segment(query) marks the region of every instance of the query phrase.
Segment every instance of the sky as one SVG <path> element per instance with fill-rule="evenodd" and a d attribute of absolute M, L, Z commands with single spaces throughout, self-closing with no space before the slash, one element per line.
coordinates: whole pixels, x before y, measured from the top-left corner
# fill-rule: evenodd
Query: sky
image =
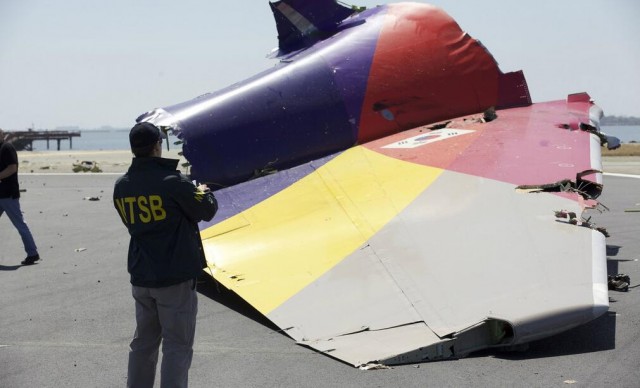
<path fill-rule="evenodd" d="M 70 126 L 86 129 L 106 126 L 130 128 L 139 115 L 154 108 L 172 105 L 225 87 L 275 65 L 277 60 L 265 58 L 278 43 L 275 23 L 267 0 L 212 1 L 208 0 L 116 0 L 102 1 L 80 0 L 0 0 L 0 127 L 8 130 L 43 129 Z M 534 102 L 564 99 L 567 94 L 586 91 L 607 115 L 640 116 L 640 0 L 539 0 L 532 2 L 501 0 L 433 0 L 427 2 L 445 10 L 473 37 L 481 41 L 498 62 L 503 73 L 523 69 Z M 344 0 L 350 4 L 372 7 L 394 1 Z"/>

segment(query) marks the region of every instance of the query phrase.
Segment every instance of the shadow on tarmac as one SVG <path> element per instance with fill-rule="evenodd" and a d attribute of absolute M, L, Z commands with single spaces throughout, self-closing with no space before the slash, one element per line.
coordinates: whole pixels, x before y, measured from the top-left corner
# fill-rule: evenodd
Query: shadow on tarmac
<path fill-rule="evenodd" d="M 609 256 L 617 256 L 621 247 L 622 246 L 615 245 L 611 245 L 607 244 L 606 247 L 606 255 Z"/>
<path fill-rule="evenodd" d="M 221 304 L 230 309 L 272 330 L 285 335 L 284 332 L 258 311 L 247 302 L 241 298 L 235 293 L 221 285 L 216 283 L 209 275 L 203 274 L 198 280 L 198 292 L 202 295 Z"/>
<path fill-rule="evenodd" d="M 0 265 L 0 271 L 14 271 L 22 267 L 24 265 L 16 265 L 8 266 Z"/>
<path fill-rule="evenodd" d="M 615 349 L 616 325 L 616 312 L 610 311 L 594 320 L 588 323 L 557 335 L 530 343 L 527 350 L 520 352 L 490 351 L 474 354 L 474 356 L 484 356 L 491 355 L 497 358 L 511 360 L 522 360 L 562 356 L 596 352 Z"/>

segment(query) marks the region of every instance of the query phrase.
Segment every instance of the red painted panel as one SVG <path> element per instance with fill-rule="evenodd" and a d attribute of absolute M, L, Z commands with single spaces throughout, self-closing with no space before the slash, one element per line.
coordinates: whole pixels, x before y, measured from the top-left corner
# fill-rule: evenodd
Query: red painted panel
<path fill-rule="evenodd" d="M 426 4 L 391 4 L 385 16 L 386 20 L 379 38 L 371 69 L 360 122 L 359 142 L 365 142 L 386 134 L 400 131 L 444 119 L 483 111 L 497 102 L 499 70 L 495 60 L 482 45 L 461 30 L 455 21 L 442 10 Z"/>
<path fill-rule="evenodd" d="M 408 149 L 381 148 L 390 144 L 420 134 L 434 133 L 426 127 L 421 127 L 369 143 L 367 147 L 392 157 L 416 163 L 520 185 L 543 184 L 552 183 L 565 179 L 574 180 L 578 172 L 591 169 L 591 142 L 590 135 L 584 131 L 561 128 L 565 124 L 571 122 L 588 122 L 590 103 L 581 101 L 572 103 L 564 101 L 553 101 L 524 107 L 496 111 L 498 119 L 485 123 L 479 122 L 481 115 L 470 116 L 452 121 L 448 127 L 475 131 L 473 132 Z"/>

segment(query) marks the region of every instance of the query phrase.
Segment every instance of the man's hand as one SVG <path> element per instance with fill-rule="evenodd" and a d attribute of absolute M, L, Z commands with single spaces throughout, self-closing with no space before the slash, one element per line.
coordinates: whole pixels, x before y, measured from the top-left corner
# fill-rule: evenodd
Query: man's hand
<path fill-rule="evenodd" d="M 205 184 L 199 184 L 197 187 L 198 191 L 205 193 L 208 193 L 210 191 L 209 187 Z"/>

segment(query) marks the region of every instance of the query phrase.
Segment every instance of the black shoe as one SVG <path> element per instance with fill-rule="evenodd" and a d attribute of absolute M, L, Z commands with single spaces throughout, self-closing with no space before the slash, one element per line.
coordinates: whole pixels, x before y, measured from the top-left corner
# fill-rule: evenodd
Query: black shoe
<path fill-rule="evenodd" d="M 40 260 L 40 258 L 38 254 L 30 256 L 29 256 L 22 261 L 21 264 L 24 265 L 31 265 Z"/>

